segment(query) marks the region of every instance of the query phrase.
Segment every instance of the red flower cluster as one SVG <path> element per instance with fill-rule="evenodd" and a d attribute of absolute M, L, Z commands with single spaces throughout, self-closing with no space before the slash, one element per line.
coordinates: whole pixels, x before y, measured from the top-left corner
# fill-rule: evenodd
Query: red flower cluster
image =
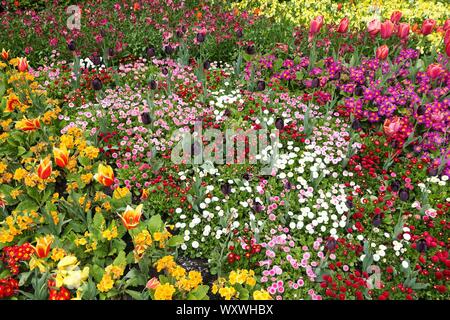
<path fill-rule="evenodd" d="M 50 280 L 48 281 L 49 293 L 49 300 L 70 300 L 71 298 L 71 294 L 69 290 L 67 288 L 63 287 L 62 287 L 58 290 L 55 286 L 56 284 L 54 280 Z"/>
<path fill-rule="evenodd" d="M 17 292 L 19 285 L 18 281 L 12 278 L 6 278 L 4 279 L 0 279 L 0 299 L 1 299 L 13 296 Z"/>
<path fill-rule="evenodd" d="M 25 243 L 19 246 L 18 245 L 6 247 L 3 248 L 3 253 L 0 257 L 0 261 L 7 265 L 8 268 L 12 274 L 17 275 L 19 272 L 19 263 L 22 261 L 28 261 L 31 257 L 31 255 L 35 252 L 30 243 Z"/>

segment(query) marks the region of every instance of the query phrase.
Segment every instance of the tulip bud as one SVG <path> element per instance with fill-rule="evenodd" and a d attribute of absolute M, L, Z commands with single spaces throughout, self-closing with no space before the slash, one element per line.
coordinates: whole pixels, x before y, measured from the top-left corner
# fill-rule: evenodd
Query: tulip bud
<path fill-rule="evenodd" d="M 432 33 L 434 28 L 436 24 L 436 21 L 432 19 L 428 19 L 424 21 L 423 22 L 421 29 L 421 33 L 424 35 L 427 35 Z"/>
<path fill-rule="evenodd" d="M 161 71 L 163 75 L 167 75 L 169 72 L 168 68 L 167 67 L 163 67 Z"/>
<path fill-rule="evenodd" d="M 230 194 L 231 192 L 231 185 L 227 182 L 221 185 L 221 189 L 222 193 L 226 196 Z"/>
<path fill-rule="evenodd" d="M 18 63 L 17 67 L 19 72 L 24 72 L 28 71 L 28 66 L 29 68 L 28 62 L 26 57 L 24 58 L 18 58 Z"/>
<path fill-rule="evenodd" d="M 63 168 L 68 164 L 69 160 L 69 152 L 64 144 L 59 148 L 53 148 L 53 153 L 56 165 L 59 167 Z"/>
<path fill-rule="evenodd" d="M 245 180 L 249 181 L 251 179 L 251 175 L 248 173 L 244 173 L 243 178 Z"/>
<path fill-rule="evenodd" d="M 354 119 L 352 123 L 351 128 L 356 131 L 357 130 L 358 130 L 362 127 L 360 121 L 358 119 Z"/>
<path fill-rule="evenodd" d="M 265 85 L 266 87 L 265 81 L 261 80 L 260 79 L 257 83 L 257 90 L 260 91 L 264 91 L 265 89 Z"/>
<path fill-rule="evenodd" d="M 438 168 L 434 167 L 430 167 L 432 168 L 429 168 L 428 173 L 429 176 L 437 176 L 438 172 Z"/>
<path fill-rule="evenodd" d="M 312 37 L 320 32 L 320 30 L 323 24 L 323 16 L 319 16 L 317 17 L 311 21 L 309 33 L 310 37 Z"/>
<path fill-rule="evenodd" d="M 74 40 L 71 40 L 68 44 L 68 50 L 71 51 L 75 51 L 76 49 L 75 43 Z"/>
<path fill-rule="evenodd" d="M 203 33 L 197 33 L 196 35 L 196 39 L 199 43 L 203 43 L 205 40 L 205 34 Z"/>
<path fill-rule="evenodd" d="M 147 125 L 151 123 L 152 120 L 149 112 L 143 112 L 141 115 L 141 119 L 143 123 L 143 124 Z"/>
<path fill-rule="evenodd" d="M 50 177 L 50 176 L 52 172 L 52 162 L 48 159 L 50 158 L 46 158 L 43 160 L 41 160 L 40 165 L 39 165 L 37 170 L 37 174 L 41 179 L 45 180 Z"/>
<path fill-rule="evenodd" d="M 377 59 L 381 60 L 385 60 L 387 57 L 389 53 L 389 49 L 387 45 L 381 45 L 376 51 L 376 55 Z"/>
<path fill-rule="evenodd" d="M 372 222 L 373 226 L 377 227 L 381 225 L 382 219 L 381 221 L 381 216 L 380 214 L 376 214 L 378 215 L 374 215 L 376 216 L 374 217 Z"/>
<path fill-rule="evenodd" d="M 149 83 L 150 89 L 155 90 L 157 87 L 157 82 L 154 80 L 150 80 Z"/>
<path fill-rule="evenodd" d="M 9 49 L 7 52 L 3 47 L 1 54 L 2 59 L 6 61 L 7 59 L 8 61 L 9 55 Z"/>
<path fill-rule="evenodd" d="M 395 24 L 399 23 L 402 17 L 402 12 L 400 11 L 395 11 L 391 14 L 390 21 Z"/>
<path fill-rule="evenodd" d="M 256 53 L 256 51 L 254 45 L 249 45 L 248 47 L 247 45 L 246 52 L 247 54 L 252 55 Z"/>
<path fill-rule="evenodd" d="M 380 34 L 382 39 L 389 39 L 392 35 L 394 29 L 394 25 L 390 20 L 386 20 L 385 22 L 381 24 L 380 30 Z"/>
<path fill-rule="evenodd" d="M 364 90 L 364 89 L 361 85 L 357 85 L 355 88 L 354 94 L 357 96 L 363 96 Z"/>
<path fill-rule="evenodd" d="M 346 17 L 341 20 L 337 30 L 337 32 L 342 33 L 346 33 L 348 29 L 349 25 L 349 19 Z"/>
<path fill-rule="evenodd" d="M 401 183 L 399 180 L 394 180 L 391 185 L 392 191 L 396 192 L 400 189 Z"/>
<path fill-rule="evenodd" d="M 282 130 L 284 127 L 284 122 L 282 118 L 277 118 L 275 121 L 275 126 L 278 130 Z"/>
<path fill-rule="evenodd" d="M 399 192 L 399 196 L 400 200 L 401 200 L 406 202 L 409 198 L 409 194 L 408 190 L 405 189 L 401 189 Z"/>
<path fill-rule="evenodd" d="M 426 111 L 426 107 L 422 105 L 417 108 L 417 113 L 419 116 L 424 115 Z"/>
<path fill-rule="evenodd" d="M 397 34 L 400 39 L 404 39 L 408 38 L 410 30 L 410 25 L 407 23 L 400 23 Z"/>
<path fill-rule="evenodd" d="M 170 45 L 168 45 L 164 47 L 164 50 L 167 55 L 171 55 L 174 51 L 174 48 Z"/>
<path fill-rule="evenodd" d="M 205 62 L 204 60 L 203 67 L 206 71 L 207 70 L 211 67 L 211 65 L 209 61 L 207 59 Z"/>
<path fill-rule="evenodd" d="M 156 53 L 155 48 L 151 47 L 149 47 L 148 49 L 147 47 L 146 53 L 148 58 L 150 58 L 154 57 Z"/>
<path fill-rule="evenodd" d="M 428 247 L 427 248 L 427 244 L 425 240 L 424 239 L 420 239 L 416 244 L 416 249 L 421 253 L 422 253 L 426 252 Z"/>
<path fill-rule="evenodd" d="M 334 251 L 336 249 L 337 245 L 337 243 L 335 239 L 333 238 L 329 238 L 331 239 L 328 239 L 325 246 L 328 251 Z"/>
<path fill-rule="evenodd" d="M 311 87 L 313 88 L 317 88 L 319 85 L 319 79 L 315 78 L 311 81 Z"/>
<path fill-rule="evenodd" d="M 98 78 L 96 78 L 92 80 L 91 85 L 94 90 L 98 91 L 102 89 L 102 81 Z"/>
<path fill-rule="evenodd" d="M 353 208 L 354 205 L 352 200 L 347 200 L 345 204 L 346 204 L 346 205 L 349 209 Z"/>
<path fill-rule="evenodd" d="M 156 277 L 154 277 L 148 281 L 146 285 L 146 288 L 150 290 L 155 290 L 160 284 L 160 283 Z"/>
<path fill-rule="evenodd" d="M 252 205 L 253 210 L 257 213 L 259 213 L 263 211 L 263 205 L 257 201 L 254 201 L 253 206 Z"/>
<path fill-rule="evenodd" d="M 239 28 L 236 32 L 236 36 L 239 38 L 242 38 L 243 36 L 243 31 L 240 29 Z"/>

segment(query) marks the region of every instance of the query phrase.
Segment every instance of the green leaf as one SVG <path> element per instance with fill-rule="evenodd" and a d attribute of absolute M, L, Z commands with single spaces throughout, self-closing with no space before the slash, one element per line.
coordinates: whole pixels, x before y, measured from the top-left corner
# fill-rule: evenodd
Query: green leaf
<path fill-rule="evenodd" d="M 151 217 L 147 223 L 148 228 L 151 233 L 157 232 L 161 230 L 163 226 L 163 222 L 160 216 L 161 215 L 155 215 Z"/>
<path fill-rule="evenodd" d="M 173 247 L 175 247 L 181 245 L 184 241 L 183 237 L 181 235 L 177 235 L 172 237 L 168 240 L 168 246 Z"/>
<path fill-rule="evenodd" d="M 132 290 L 126 290 L 125 292 L 130 295 L 133 299 L 138 300 L 144 300 L 144 299 L 141 292 L 136 291 Z"/>

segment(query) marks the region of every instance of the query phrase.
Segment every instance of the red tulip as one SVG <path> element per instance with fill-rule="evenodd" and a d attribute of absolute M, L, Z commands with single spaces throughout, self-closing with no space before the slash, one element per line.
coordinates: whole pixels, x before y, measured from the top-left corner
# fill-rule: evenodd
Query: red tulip
<path fill-rule="evenodd" d="M 444 43 L 446 46 L 449 42 L 450 44 L 450 29 L 448 30 L 447 30 L 444 36 Z"/>
<path fill-rule="evenodd" d="M 380 60 L 385 60 L 387 57 L 389 53 L 389 49 L 387 45 L 383 45 L 378 48 L 377 47 L 376 53 L 376 57 Z"/>
<path fill-rule="evenodd" d="M 319 16 L 317 17 L 311 21 L 310 26 L 310 32 L 309 30 L 310 37 L 311 37 L 320 32 L 320 30 L 323 24 L 323 16 Z"/>
<path fill-rule="evenodd" d="M 342 33 L 346 33 L 348 29 L 349 25 L 349 19 L 346 17 L 342 19 L 337 30 L 337 32 Z"/>
<path fill-rule="evenodd" d="M 446 53 L 449 58 L 450 58 L 450 41 L 448 41 L 448 43 L 446 45 Z"/>
<path fill-rule="evenodd" d="M 380 32 L 383 39 L 388 39 L 391 37 L 394 30 L 394 25 L 390 20 L 386 20 L 385 22 L 381 24 Z"/>
<path fill-rule="evenodd" d="M 368 23 L 368 31 L 370 35 L 374 37 L 375 36 L 377 35 L 381 28 L 381 22 L 377 19 L 375 19 Z"/>
<path fill-rule="evenodd" d="M 432 19 L 428 19 L 424 21 L 423 22 L 421 30 L 421 32 L 424 36 L 425 35 L 431 34 L 436 24 L 436 21 Z"/>
<path fill-rule="evenodd" d="M 430 64 L 427 69 L 427 74 L 430 78 L 435 79 L 441 75 L 441 73 L 445 71 L 445 70 L 440 64 L 436 63 L 434 64 Z"/>
<path fill-rule="evenodd" d="M 402 17 L 402 12 L 400 11 L 395 11 L 391 14 L 390 21 L 391 21 L 395 24 L 399 23 Z"/>
<path fill-rule="evenodd" d="M 399 38 L 404 39 L 408 38 L 410 30 L 410 25 L 407 23 L 400 23 L 398 28 L 398 32 L 397 34 Z"/>
<path fill-rule="evenodd" d="M 448 31 L 449 29 L 450 31 L 450 19 L 447 19 L 444 24 L 443 27 L 443 29 Z"/>

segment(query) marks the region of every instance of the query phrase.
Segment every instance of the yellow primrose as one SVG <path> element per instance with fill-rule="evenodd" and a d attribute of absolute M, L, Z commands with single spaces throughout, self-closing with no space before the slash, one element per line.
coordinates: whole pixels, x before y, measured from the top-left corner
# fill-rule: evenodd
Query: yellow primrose
<path fill-rule="evenodd" d="M 124 187 L 122 188 L 119 187 L 115 189 L 113 193 L 113 198 L 116 199 L 121 199 L 127 196 L 130 192 L 128 188 L 126 187 Z"/>

